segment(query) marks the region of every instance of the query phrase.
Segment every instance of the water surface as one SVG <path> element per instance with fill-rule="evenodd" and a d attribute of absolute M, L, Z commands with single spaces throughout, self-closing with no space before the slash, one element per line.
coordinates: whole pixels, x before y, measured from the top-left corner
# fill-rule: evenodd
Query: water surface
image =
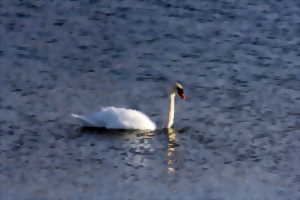
<path fill-rule="evenodd" d="M 299 39 L 300 5 L 296 0 L 284 1 L 223 0 L 219 1 L 201 0 L 174 1 L 156 0 L 143 1 L 131 0 L 101 1 L 89 0 L 19 1 L 1 0 L 0 5 L 0 82 L 1 86 L 0 109 L 0 199 L 146 199 L 212 199 L 216 200 L 265 199 L 300 199 L 300 161 L 299 108 L 300 92 Z M 189 98 L 186 102 L 177 100 L 174 130 L 167 133 L 161 129 L 147 134 L 141 132 L 127 133 L 116 131 L 80 129 L 80 123 L 70 117 L 70 113 L 84 114 L 109 105 L 138 109 L 144 112 L 161 126 L 165 116 L 168 86 L 175 81 L 181 81 Z"/>

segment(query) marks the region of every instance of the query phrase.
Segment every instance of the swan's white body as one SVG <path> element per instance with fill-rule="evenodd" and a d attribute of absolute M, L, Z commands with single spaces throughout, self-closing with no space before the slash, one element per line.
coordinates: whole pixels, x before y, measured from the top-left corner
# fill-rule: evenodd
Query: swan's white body
<path fill-rule="evenodd" d="M 122 129 L 145 130 L 155 130 L 156 126 L 154 122 L 147 116 L 143 113 L 139 111 L 131 109 L 120 108 L 114 107 L 104 107 L 100 111 L 93 113 L 89 115 L 82 115 L 72 114 L 72 116 L 81 120 L 85 122 L 88 126 L 93 127 L 97 127 L 111 129 Z M 187 98 L 186 97 L 183 92 L 183 87 L 177 82 L 171 89 L 169 96 L 169 101 L 167 121 L 164 127 L 168 129 L 172 127 L 174 119 L 175 107 L 175 100 L 176 92 L 183 99 Z"/>
<path fill-rule="evenodd" d="M 155 130 L 156 128 L 156 124 L 148 117 L 143 113 L 139 111 L 131 109 L 120 108 L 114 107 L 104 107 L 98 112 L 93 113 L 89 115 L 85 116 L 80 115 L 72 114 L 73 117 L 80 119 L 85 122 L 88 126 L 95 127 L 100 127 L 110 129 L 120 129 L 151 130 Z"/>

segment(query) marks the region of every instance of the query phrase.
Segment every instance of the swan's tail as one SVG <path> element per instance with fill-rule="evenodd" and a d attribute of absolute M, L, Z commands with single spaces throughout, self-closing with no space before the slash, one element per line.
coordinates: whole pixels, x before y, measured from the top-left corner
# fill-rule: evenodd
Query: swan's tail
<path fill-rule="evenodd" d="M 95 124 L 92 120 L 85 116 L 72 113 L 71 116 L 82 121 L 83 122 L 87 125 L 90 126 L 95 126 Z"/>
<path fill-rule="evenodd" d="M 72 113 L 71 116 L 75 118 L 82 119 L 83 119 L 83 116 L 76 114 Z"/>
<path fill-rule="evenodd" d="M 87 119 L 87 117 L 80 115 L 72 113 L 71 116 L 75 118 L 83 121 L 84 122 L 90 123 L 90 120 Z"/>

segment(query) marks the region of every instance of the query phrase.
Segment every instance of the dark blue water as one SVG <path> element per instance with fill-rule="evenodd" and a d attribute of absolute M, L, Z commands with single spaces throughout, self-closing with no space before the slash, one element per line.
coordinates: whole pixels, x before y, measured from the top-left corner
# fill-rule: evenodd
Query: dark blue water
<path fill-rule="evenodd" d="M 211 1 L 123 0 L 108 1 L 86 0 L 21 1 L 1 0 L 0 5 L 0 82 L 1 86 L 0 105 L 0 199 L 10 200 L 61 199 L 117 199 L 151 199 L 263 200 L 300 199 L 300 65 L 299 43 L 300 3 L 295 0 L 284 1 L 234 0 Z M 103 106 L 118 106 L 139 109 L 148 115 L 161 126 L 165 115 L 168 88 L 174 81 L 181 81 L 189 97 L 187 101 L 177 101 L 174 131 L 167 133 L 161 129 L 151 133 L 80 129 L 81 123 L 70 117 L 70 113 L 87 113 L 98 109 Z"/>

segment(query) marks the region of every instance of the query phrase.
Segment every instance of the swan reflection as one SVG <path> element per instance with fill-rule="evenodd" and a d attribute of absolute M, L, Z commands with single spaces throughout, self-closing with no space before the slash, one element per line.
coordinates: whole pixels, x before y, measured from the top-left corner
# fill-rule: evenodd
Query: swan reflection
<path fill-rule="evenodd" d="M 146 167 L 149 165 L 149 161 L 151 160 L 144 155 L 152 155 L 155 150 L 153 146 L 152 145 L 151 139 L 152 139 L 154 135 L 153 132 L 144 132 L 134 136 L 135 137 L 130 140 L 129 146 L 130 148 L 128 153 L 124 160 L 125 160 L 127 165 L 135 168 Z"/>
<path fill-rule="evenodd" d="M 175 173 L 176 169 L 176 160 L 177 162 L 176 155 L 176 147 L 179 145 L 176 142 L 176 133 L 173 128 L 169 128 L 165 130 L 168 135 L 167 157 L 168 159 L 167 163 L 168 165 L 168 173 Z"/>

